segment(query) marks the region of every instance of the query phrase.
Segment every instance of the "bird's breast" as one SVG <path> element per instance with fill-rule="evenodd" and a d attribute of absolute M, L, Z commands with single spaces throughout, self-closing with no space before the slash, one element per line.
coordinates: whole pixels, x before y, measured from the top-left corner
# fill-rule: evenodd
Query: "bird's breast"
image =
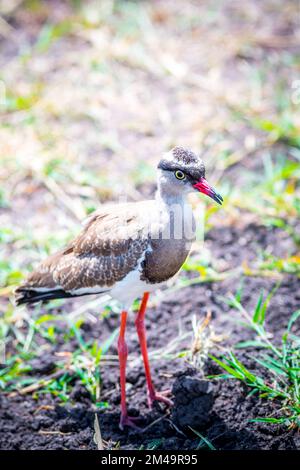
<path fill-rule="evenodd" d="M 141 266 L 142 270 L 141 278 L 147 282 L 153 284 L 164 282 L 173 277 L 179 270 L 186 259 L 191 249 L 192 244 L 195 238 L 195 222 L 191 209 L 185 212 L 177 213 L 171 212 L 165 222 L 161 226 L 159 231 L 151 234 L 149 241 L 149 245 L 145 253 L 145 256 Z"/>
<path fill-rule="evenodd" d="M 141 279 L 151 284 L 156 284 L 164 282 L 173 277 L 178 272 L 185 261 L 190 251 L 192 243 L 181 240 L 152 240 L 150 243 L 149 250 L 146 251 L 144 260 L 142 266 Z"/>

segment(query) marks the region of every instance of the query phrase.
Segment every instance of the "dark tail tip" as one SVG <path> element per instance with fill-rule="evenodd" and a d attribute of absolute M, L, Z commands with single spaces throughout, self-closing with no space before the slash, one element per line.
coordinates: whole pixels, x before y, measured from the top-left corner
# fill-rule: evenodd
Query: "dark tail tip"
<path fill-rule="evenodd" d="M 20 286 L 14 291 L 15 297 L 15 304 L 18 306 L 24 304 L 32 304 L 40 301 L 45 302 L 56 299 L 63 299 L 68 298 L 79 297 L 92 294 L 87 293 L 76 295 L 59 288 L 55 289 L 44 290 L 42 292 L 36 288 L 30 287 L 26 287 Z M 102 294 L 106 291 L 99 291 L 99 294 Z"/>
<path fill-rule="evenodd" d="M 73 295 L 67 292 L 62 289 L 52 289 L 46 290 L 42 292 L 33 288 L 29 287 L 24 287 L 20 286 L 15 291 L 15 302 L 17 306 L 24 304 L 32 304 L 40 301 L 45 302 L 55 299 L 68 298 L 73 297 Z"/>
<path fill-rule="evenodd" d="M 18 287 L 15 291 L 14 293 L 15 297 L 15 303 L 17 306 L 28 303 L 32 303 L 36 301 L 35 299 L 38 293 L 31 289 L 27 288 Z"/>

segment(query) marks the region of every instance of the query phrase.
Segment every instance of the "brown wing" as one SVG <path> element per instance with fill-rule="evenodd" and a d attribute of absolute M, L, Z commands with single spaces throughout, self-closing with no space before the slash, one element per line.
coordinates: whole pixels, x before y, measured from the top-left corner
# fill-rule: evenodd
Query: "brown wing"
<path fill-rule="evenodd" d="M 109 288 L 116 282 L 124 278 L 130 271 L 136 267 L 139 260 L 148 244 L 148 237 L 147 224 L 145 224 L 145 215 L 151 201 L 142 203 L 122 204 L 106 210 L 97 211 L 88 220 L 81 234 L 63 250 L 47 258 L 28 278 L 23 284 L 20 289 L 46 288 L 51 289 L 59 288 L 65 291 L 73 291 L 79 289 L 98 287 Z"/>

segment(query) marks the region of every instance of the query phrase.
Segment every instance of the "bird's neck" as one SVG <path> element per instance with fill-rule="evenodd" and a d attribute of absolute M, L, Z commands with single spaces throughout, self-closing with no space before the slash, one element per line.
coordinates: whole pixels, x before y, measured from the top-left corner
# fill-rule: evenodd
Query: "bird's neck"
<path fill-rule="evenodd" d="M 183 241 L 190 247 L 191 243 L 195 238 L 195 233 L 196 229 L 192 206 L 189 202 L 185 194 L 177 195 L 165 193 L 158 190 L 156 194 L 156 201 L 157 201 L 163 229 L 169 236 L 165 237 L 170 243 L 170 240 Z"/>
<path fill-rule="evenodd" d="M 156 200 L 162 213 L 170 213 L 177 214 L 178 221 L 181 219 L 184 223 L 193 219 L 193 210 L 191 205 L 188 199 L 188 193 L 180 192 L 182 193 L 174 193 L 168 190 L 170 188 L 164 188 L 162 185 L 158 184 L 158 188 L 155 197 Z"/>
<path fill-rule="evenodd" d="M 156 201 L 161 204 L 167 206 L 165 207 L 170 207 L 176 205 L 184 206 L 184 205 L 188 204 L 188 201 L 185 195 L 181 195 L 171 194 L 165 193 L 158 190 L 157 191 L 155 197 Z"/>
<path fill-rule="evenodd" d="M 162 183 L 159 178 L 158 180 L 158 184 L 157 189 L 155 196 L 156 201 L 161 204 L 167 206 L 165 207 L 170 207 L 176 205 L 185 206 L 183 205 L 189 204 L 187 198 L 187 194 L 182 192 L 178 193 L 179 192 L 172 192 L 171 188 L 167 185 L 162 184 Z"/>
<path fill-rule="evenodd" d="M 170 239 L 184 240 L 190 243 L 194 238 L 196 229 L 192 206 L 188 199 L 188 192 L 182 191 L 177 191 L 175 187 L 166 182 L 164 178 L 158 177 L 158 183 L 156 195 L 155 197 L 158 204 L 158 207 L 161 219 L 163 221 L 162 225 L 170 234 Z"/>

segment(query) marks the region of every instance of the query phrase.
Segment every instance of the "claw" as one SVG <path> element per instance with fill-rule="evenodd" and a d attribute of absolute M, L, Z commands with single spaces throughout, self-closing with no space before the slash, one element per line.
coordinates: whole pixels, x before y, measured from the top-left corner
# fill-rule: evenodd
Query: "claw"
<path fill-rule="evenodd" d="M 150 409 L 154 408 L 153 407 L 153 403 L 156 401 L 159 401 L 164 403 L 168 406 L 170 407 L 174 405 L 174 402 L 170 399 L 166 397 L 166 395 L 170 395 L 171 393 L 170 389 L 165 391 L 161 392 L 160 393 L 156 392 L 148 396 L 148 404 Z"/>
<path fill-rule="evenodd" d="M 141 430 L 141 428 L 135 424 L 135 421 L 137 421 L 141 418 L 137 417 L 132 417 L 127 415 L 123 415 L 121 414 L 119 426 L 119 428 L 123 431 L 125 426 L 132 427 L 132 428 L 137 430 Z"/>

